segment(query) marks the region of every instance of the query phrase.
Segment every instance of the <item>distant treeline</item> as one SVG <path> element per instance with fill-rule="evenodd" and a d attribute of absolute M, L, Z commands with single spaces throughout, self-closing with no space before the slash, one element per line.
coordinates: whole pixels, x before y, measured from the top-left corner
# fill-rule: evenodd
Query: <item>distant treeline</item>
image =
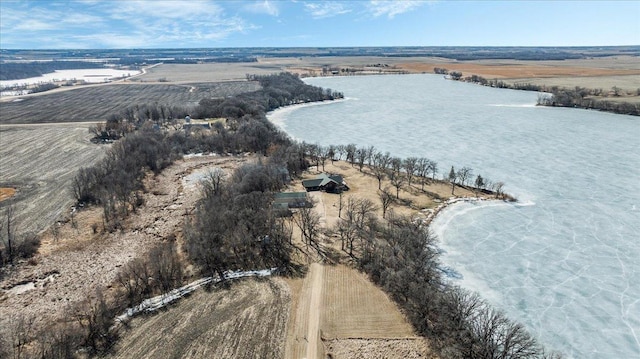
<path fill-rule="evenodd" d="M 548 93 L 548 96 L 538 96 L 537 105 L 560 107 L 571 107 L 587 109 L 592 109 L 621 114 L 640 116 L 640 104 L 636 104 L 620 101 L 616 101 L 601 99 L 604 97 L 614 99 L 623 95 L 622 90 L 614 86 L 609 92 L 602 89 L 590 89 L 577 86 L 573 89 L 554 86 L 537 85 L 529 83 L 518 83 L 510 84 L 500 80 L 494 79 L 487 79 L 481 76 L 475 75 L 463 77 L 462 73 L 458 71 L 450 71 L 444 68 L 434 67 L 434 73 L 447 75 L 453 80 L 468 82 L 492 87 L 541 92 Z M 634 95 L 640 96 L 640 89 L 639 87 Z"/>
<path fill-rule="evenodd" d="M 257 57 L 298 57 L 321 56 L 330 57 L 353 56 L 408 57 L 439 57 L 460 60 L 497 59 L 533 60 L 557 60 L 624 55 L 640 56 L 640 46 L 569 47 L 515 47 L 441 46 L 413 47 L 394 46 L 390 47 L 328 47 L 316 48 L 312 47 L 254 48 L 155 49 L 61 50 L 0 50 L 0 60 L 27 59 L 67 59 L 80 60 L 89 58 L 113 60 L 122 64 L 141 64 L 158 62 L 162 59 L 177 59 L 172 61 L 227 62 L 255 62 Z"/>
<path fill-rule="evenodd" d="M 92 62 L 68 61 L 39 61 L 37 62 L 6 62 L 0 63 L 0 80 L 15 80 L 40 76 L 44 74 L 53 72 L 56 70 L 67 70 L 93 68 L 102 68 L 103 64 Z"/>
<path fill-rule="evenodd" d="M 188 64 L 211 63 L 236 63 L 257 62 L 257 58 L 253 56 L 221 56 L 217 57 L 195 58 L 186 57 L 164 58 L 127 57 L 125 57 L 118 59 L 117 64 L 127 66 L 140 66 L 153 63 L 178 64 Z"/>

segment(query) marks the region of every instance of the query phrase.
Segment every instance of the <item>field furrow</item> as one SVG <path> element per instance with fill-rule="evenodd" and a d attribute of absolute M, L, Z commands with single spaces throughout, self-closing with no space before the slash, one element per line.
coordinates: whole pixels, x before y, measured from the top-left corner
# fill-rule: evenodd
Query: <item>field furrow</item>
<path fill-rule="evenodd" d="M 235 82 L 199 84 L 192 85 L 152 84 L 124 83 L 95 86 L 87 86 L 65 91 L 53 91 L 0 102 L 0 124 L 48 123 L 67 122 L 105 121 L 109 115 L 117 114 L 126 108 L 138 105 L 153 104 L 168 106 L 193 107 L 205 98 L 223 98 L 258 89 L 259 85 L 253 82 L 243 81 Z"/>
<path fill-rule="evenodd" d="M 0 207 L 13 203 L 20 232 L 37 232 L 52 224 L 73 202 L 73 195 L 71 187 L 71 181 L 80 167 L 92 165 L 103 156 L 106 147 L 94 144 L 89 141 L 88 124 L 53 124 L 49 125 L 0 126 L 0 187 L 16 188 L 16 196 L 10 201 L 0 202 Z"/>
<path fill-rule="evenodd" d="M 279 279 L 246 279 L 233 283 L 229 289 L 215 289 L 211 292 L 199 291 L 165 311 L 151 317 L 135 319 L 131 324 L 131 328 L 118 346 L 114 358 L 282 358 L 284 354 L 284 346 L 290 298 L 287 286 Z"/>

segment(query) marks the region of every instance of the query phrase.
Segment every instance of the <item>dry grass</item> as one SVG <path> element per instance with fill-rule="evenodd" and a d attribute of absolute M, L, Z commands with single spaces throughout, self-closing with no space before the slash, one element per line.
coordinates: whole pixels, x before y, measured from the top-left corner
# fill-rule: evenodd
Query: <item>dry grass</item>
<path fill-rule="evenodd" d="M 14 196 L 16 192 L 15 188 L 0 188 L 0 202 L 10 198 Z"/>
<path fill-rule="evenodd" d="M 352 268 L 342 265 L 326 265 L 323 286 L 322 315 L 321 326 L 323 339 L 328 340 L 339 338 L 396 338 L 415 337 L 412 326 L 406 320 L 394 302 L 379 288 L 372 284 L 365 275 Z"/>
<path fill-rule="evenodd" d="M 369 169 L 365 166 L 362 173 L 355 167 L 344 161 L 326 161 L 324 171 L 321 165 L 319 171 L 314 167 L 304 175 L 303 179 L 310 179 L 323 172 L 342 175 L 350 188 L 349 191 L 343 192 L 343 203 L 346 203 L 349 197 L 362 198 L 368 199 L 378 207 L 377 215 L 381 220 L 382 212 L 377 179 L 370 173 Z M 433 181 L 426 185 L 423 192 L 417 179 L 413 179 L 411 186 L 405 184 L 399 192 L 399 198 L 390 207 L 395 213 L 412 217 L 426 217 L 424 210 L 434 208 L 440 204 L 439 200 L 451 198 L 451 185 L 440 181 Z M 334 227 L 338 219 L 340 195 L 336 194 L 321 192 L 310 192 L 310 195 L 318 201 L 317 207 L 327 228 Z M 455 195 L 463 197 L 475 197 L 473 192 L 456 186 Z M 383 179 L 381 188 L 386 189 L 395 195 L 396 189 L 390 183 L 388 179 Z M 295 191 L 305 191 L 300 180 L 290 187 Z"/>
<path fill-rule="evenodd" d="M 287 64 L 289 60 L 285 60 L 275 64 L 258 62 L 238 63 L 215 63 L 193 64 L 163 64 L 149 69 L 146 74 L 139 76 L 131 81 L 150 83 L 156 82 L 161 79 L 166 82 L 179 84 L 186 83 L 220 82 L 229 81 L 245 81 L 247 74 L 265 75 L 280 72 L 284 70 L 283 65 Z"/>
<path fill-rule="evenodd" d="M 334 359 L 372 359 L 393 358 L 412 359 L 437 358 L 437 356 L 430 351 L 428 344 L 424 338 L 395 338 L 393 339 L 334 339 L 327 342 L 327 357 Z"/>

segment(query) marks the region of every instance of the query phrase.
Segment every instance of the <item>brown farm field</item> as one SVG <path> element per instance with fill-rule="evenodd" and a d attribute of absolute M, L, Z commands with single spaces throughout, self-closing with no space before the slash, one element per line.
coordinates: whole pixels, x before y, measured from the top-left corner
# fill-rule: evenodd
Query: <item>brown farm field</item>
<path fill-rule="evenodd" d="M 70 182 L 80 167 L 92 165 L 103 156 L 106 146 L 99 146 L 90 142 L 89 123 L 34 125 L 0 125 L 0 187 L 15 189 L 12 198 L 0 202 L 0 208 L 12 203 L 15 209 L 19 232 L 37 232 L 44 229 L 66 214 L 73 202 L 73 195 Z"/>
<path fill-rule="evenodd" d="M 123 333 L 123 339 L 118 345 L 112 358 L 125 358 L 129 359 L 148 358 L 283 358 L 286 329 L 289 312 L 290 298 L 288 286 L 279 278 L 259 280 L 255 279 L 244 279 L 231 284 L 230 289 L 221 289 L 215 288 L 209 292 L 202 290 L 196 292 L 189 298 L 153 316 L 134 319 L 130 324 L 130 329 Z"/>
<path fill-rule="evenodd" d="M 54 91 L 33 96 L 26 96 L 0 102 L 0 124 L 38 123 L 105 121 L 109 115 L 118 113 L 130 106 L 146 104 L 154 104 L 185 107 L 195 107 L 202 98 L 221 98 L 259 89 L 258 83 L 244 81 L 220 83 L 198 83 L 191 85 L 152 84 L 142 84 L 122 83 L 99 86 L 88 86 L 66 91 Z"/>

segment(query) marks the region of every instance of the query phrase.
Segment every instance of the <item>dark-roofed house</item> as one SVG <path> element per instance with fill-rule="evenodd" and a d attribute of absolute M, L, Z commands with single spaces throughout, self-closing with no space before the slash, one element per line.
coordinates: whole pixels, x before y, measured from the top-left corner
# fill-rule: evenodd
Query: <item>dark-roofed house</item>
<path fill-rule="evenodd" d="M 305 180 L 301 182 L 307 191 L 324 191 L 334 193 L 339 193 L 343 191 L 348 190 L 349 188 L 341 175 L 333 174 L 323 174 L 318 175 L 315 179 Z"/>

